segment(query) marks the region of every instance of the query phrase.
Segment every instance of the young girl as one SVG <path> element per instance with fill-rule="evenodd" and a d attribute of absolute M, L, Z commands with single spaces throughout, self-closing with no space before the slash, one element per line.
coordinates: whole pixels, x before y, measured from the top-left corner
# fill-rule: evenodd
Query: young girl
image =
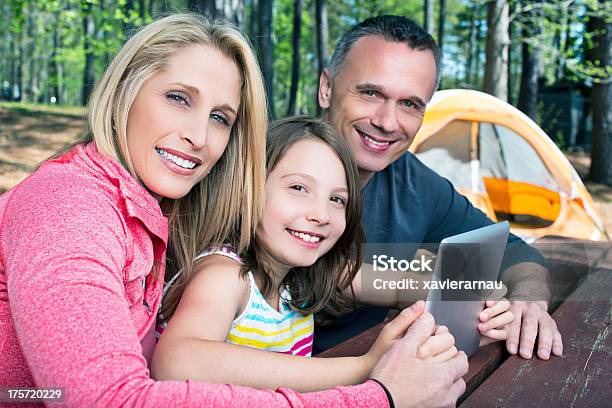
<path fill-rule="evenodd" d="M 242 259 L 228 246 L 207 251 L 198 257 L 195 272 L 156 348 L 151 373 L 161 379 L 197 379 L 218 382 L 230 382 L 259 387 L 274 388 L 281 386 L 307 391 L 360 382 L 366 379 L 377 360 L 399 336 L 383 331 L 369 353 L 363 356 L 331 359 L 303 359 L 271 353 L 257 355 L 228 343 L 299 356 L 310 356 L 313 336 L 313 313 L 324 311 L 332 316 L 344 313 L 356 305 L 350 284 L 359 270 L 362 235 L 360 224 L 360 189 L 357 169 L 349 150 L 329 125 L 308 118 L 291 118 L 275 122 L 269 130 L 267 144 L 266 204 L 263 217 L 249 251 Z M 423 358 L 443 360 L 454 356 L 457 351 L 452 345 L 452 337 L 443 327 L 419 349 Z M 493 314 L 505 314 L 502 326 L 512 320 L 507 304 L 500 302 Z M 359 299 L 359 289 L 354 295 Z"/>

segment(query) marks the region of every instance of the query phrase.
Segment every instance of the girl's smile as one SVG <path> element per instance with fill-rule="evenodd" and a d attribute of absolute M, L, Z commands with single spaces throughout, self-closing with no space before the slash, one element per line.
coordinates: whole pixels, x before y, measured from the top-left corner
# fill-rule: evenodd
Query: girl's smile
<path fill-rule="evenodd" d="M 302 244 L 308 247 L 313 248 L 318 248 L 321 242 L 325 238 L 323 235 L 312 232 L 306 231 L 298 231 L 287 228 L 286 231 L 288 232 Z"/>
<path fill-rule="evenodd" d="M 288 149 L 268 176 L 266 183 L 266 204 L 262 222 L 257 232 L 258 238 L 267 249 L 281 273 L 295 267 L 312 265 L 333 247 L 345 230 L 346 222 L 346 207 L 348 200 L 348 189 L 343 164 L 332 149 L 324 142 L 306 138 L 295 143 Z"/>

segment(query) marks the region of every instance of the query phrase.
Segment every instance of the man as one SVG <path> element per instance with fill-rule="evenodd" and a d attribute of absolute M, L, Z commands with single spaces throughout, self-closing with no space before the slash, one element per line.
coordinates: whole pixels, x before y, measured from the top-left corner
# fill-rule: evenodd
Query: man
<path fill-rule="evenodd" d="M 455 192 L 451 184 L 424 165 L 407 150 L 421 126 L 426 106 L 439 84 L 441 53 L 432 37 L 411 20 L 397 16 L 379 16 L 362 21 L 341 38 L 331 59 L 330 67 L 322 72 L 319 85 L 319 104 L 324 110 L 324 116 L 348 142 L 358 164 L 363 190 L 363 221 L 369 243 L 438 243 L 444 238 L 493 223 L 483 213 L 473 207 L 466 198 Z M 555 323 L 548 313 L 548 272 L 540 255 L 512 234 L 502 268 L 502 278 L 510 289 L 509 298 L 515 319 L 509 328 L 506 343 L 509 352 L 531 359 L 536 338 L 538 338 L 537 354 L 542 360 L 562 353 L 562 339 Z M 315 340 L 315 350 L 321 351 L 383 320 L 387 310 L 380 308 L 364 308 L 326 328 L 319 328 Z"/>

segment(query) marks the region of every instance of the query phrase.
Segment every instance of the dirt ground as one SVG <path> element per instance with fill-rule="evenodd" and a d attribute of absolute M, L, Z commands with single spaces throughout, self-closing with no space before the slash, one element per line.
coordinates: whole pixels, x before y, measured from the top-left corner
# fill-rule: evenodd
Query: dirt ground
<path fill-rule="evenodd" d="M 575 168 L 584 182 L 594 201 L 598 211 L 604 223 L 609 235 L 612 236 L 612 187 L 590 181 L 584 181 L 588 173 L 590 165 L 590 159 L 589 155 L 582 152 L 577 152 L 573 153 L 567 153 L 566 156 Z"/>
<path fill-rule="evenodd" d="M 26 177 L 38 164 L 66 144 L 71 142 L 86 134 L 86 124 L 83 110 L 73 109 L 70 114 L 39 109 L 23 109 L 13 106 L 8 107 L 4 104 L 0 109 L 0 193 L 4 192 Z M 590 192 L 609 233 L 612 234 L 612 187 L 587 181 L 585 185 Z M 584 179 L 589 170 L 590 160 L 589 156 L 583 153 L 570 153 L 566 155 L 577 170 L 580 176 Z"/>
<path fill-rule="evenodd" d="M 22 109 L 12 107 L 0 106 L 0 193 L 4 192 L 26 177 L 35 167 L 63 146 L 77 139 L 86 133 L 86 123 L 83 117 L 84 111 L 81 115 L 75 114 L 67 115 L 50 112 Z"/>

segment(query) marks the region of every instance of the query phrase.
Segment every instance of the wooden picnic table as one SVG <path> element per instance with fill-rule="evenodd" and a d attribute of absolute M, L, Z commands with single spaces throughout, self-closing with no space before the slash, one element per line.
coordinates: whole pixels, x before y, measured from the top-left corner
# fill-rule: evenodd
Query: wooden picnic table
<path fill-rule="evenodd" d="M 534 357 L 528 360 L 508 353 L 503 343 L 498 342 L 479 349 L 469 360 L 469 370 L 465 377 L 466 391 L 459 401 L 461 407 L 595 407 L 612 406 L 612 394 L 611 385 L 612 373 L 610 357 L 612 350 L 612 342 L 608 336 L 612 314 L 612 244 L 553 237 L 546 237 L 536 241 L 536 246 L 550 263 L 553 282 L 553 298 L 550 311 L 563 337 L 564 352 L 562 357 L 551 356 L 550 360 L 544 361 Z M 385 323 L 382 323 L 318 355 L 322 357 L 351 356 L 361 355 L 369 350 Z"/>

